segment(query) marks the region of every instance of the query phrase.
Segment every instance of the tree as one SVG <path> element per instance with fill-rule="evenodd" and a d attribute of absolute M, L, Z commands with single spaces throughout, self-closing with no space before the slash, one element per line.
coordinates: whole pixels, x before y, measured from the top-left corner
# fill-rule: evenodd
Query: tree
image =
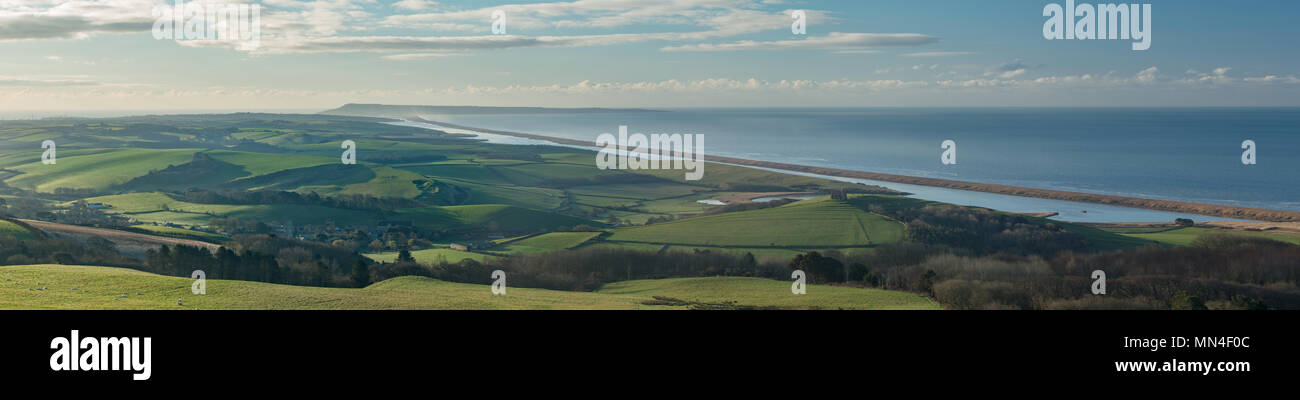
<path fill-rule="evenodd" d="M 1191 219 L 1183 218 L 1176 218 L 1174 222 L 1175 222 L 1176 225 L 1186 227 L 1194 226 L 1195 222 Z"/>
<path fill-rule="evenodd" d="M 788 266 L 792 270 L 803 270 L 807 275 L 810 282 L 842 282 L 845 277 L 845 272 L 844 265 L 839 261 L 830 257 L 824 257 L 819 253 L 815 251 L 806 254 L 802 254 L 795 257 Z"/>
<path fill-rule="evenodd" d="M 853 263 L 848 270 L 848 274 L 847 281 L 863 281 L 867 276 L 869 272 L 869 268 L 865 265 L 861 263 Z"/>
<path fill-rule="evenodd" d="M 416 262 L 412 255 L 410 251 L 406 249 L 401 249 L 397 257 L 397 262 Z"/>
<path fill-rule="evenodd" d="M 742 267 L 746 271 L 753 271 L 757 266 L 756 260 L 754 256 L 751 252 L 747 252 L 742 259 Z"/>
<path fill-rule="evenodd" d="M 365 261 L 358 260 L 356 265 L 352 268 L 351 279 L 354 286 L 360 288 L 364 288 L 370 284 L 370 273 L 368 265 Z"/>

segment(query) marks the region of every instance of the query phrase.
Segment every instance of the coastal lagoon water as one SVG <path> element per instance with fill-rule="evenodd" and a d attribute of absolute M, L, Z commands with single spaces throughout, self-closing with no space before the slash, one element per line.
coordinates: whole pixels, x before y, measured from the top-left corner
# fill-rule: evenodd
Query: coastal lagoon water
<path fill-rule="evenodd" d="M 616 132 L 619 125 L 627 125 L 633 133 L 692 133 L 706 136 L 706 154 L 844 169 L 1114 195 L 1300 211 L 1300 108 L 1004 109 L 872 108 L 868 109 L 697 109 L 571 113 L 463 115 L 425 115 L 427 119 L 462 125 L 591 141 L 599 134 Z M 1062 213 L 1059 219 L 1075 221 L 1167 221 L 1184 214 L 889 183 L 875 182 L 926 199 L 1023 212 L 1053 211 Z M 951 139 L 958 143 L 957 165 L 940 164 L 940 142 Z M 1248 138 L 1258 144 L 1258 165 L 1241 164 L 1241 143 Z M 1200 221 L 1223 218 L 1190 216 Z"/>

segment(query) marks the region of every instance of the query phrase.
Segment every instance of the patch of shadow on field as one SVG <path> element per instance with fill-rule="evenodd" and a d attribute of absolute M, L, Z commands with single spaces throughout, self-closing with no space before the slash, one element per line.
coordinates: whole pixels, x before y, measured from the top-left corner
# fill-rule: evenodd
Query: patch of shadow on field
<path fill-rule="evenodd" d="M 234 190 L 248 190 L 252 189 L 271 190 L 291 190 L 302 186 L 317 185 L 343 185 L 368 182 L 377 176 L 370 168 L 358 165 L 327 164 L 317 166 L 282 170 L 276 172 L 232 181 L 221 185 L 219 189 Z"/>
<path fill-rule="evenodd" d="M 214 159 L 202 152 L 194 153 L 192 161 L 178 165 L 170 165 L 163 169 L 151 171 L 145 175 L 134 178 L 114 188 L 115 190 L 132 191 L 143 191 L 181 189 L 219 184 L 242 177 L 250 175 L 242 166 Z"/>
<path fill-rule="evenodd" d="M 679 307 L 687 307 L 692 310 L 775 310 L 792 309 L 792 308 L 773 306 L 763 306 L 741 305 L 733 301 L 722 302 L 714 303 L 684 300 L 665 296 L 653 296 L 653 300 L 647 300 L 642 302 L 643 305 Z M 816 309 L 816 307 L 811 308 Z"/>

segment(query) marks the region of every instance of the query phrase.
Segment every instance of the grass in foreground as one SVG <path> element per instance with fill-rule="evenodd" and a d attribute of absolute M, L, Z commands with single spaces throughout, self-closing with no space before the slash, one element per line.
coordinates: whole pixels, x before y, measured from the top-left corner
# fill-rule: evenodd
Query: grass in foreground
<path fill-rule="evenodd" d="M 687 278 L 626 282 L 608 285 L 598 292 L 571 292 L 539 289 L 509 288 L 506 295 L 493 296 L 489 286 L 446 282 L 420 277 L 401 277 L 377 283 L 363 289 L 306 287 L 241 281 L 207 280 L 206 295 L 191 295 L 192 279 L 162 276 L 123 268 L 51 265 L 0 266 L 0 309 L 159 309 L 164 310 L 215 309 L 684 309 L 690 306 L 655 305 L 655 295 L 687 301 L 730 302 L 741 306 L 806 308 L 814 306 L 826 309 L 935 309 L 940 308 L 928 299 L 908 293 L 814 285 L 808 286 L 808 295 L 791 295 L 789 283 L 758 278 Z M 28 290 L 39 286 L 44 290 Z"/>
<path fill-rule="evenodd" d="M 739 305 L 771 306 L 784 308 L 863 309 L 941 309 L 939 305 L 923 297 L 903 292 L 835 286 L 809 285 L 805 295 L 792 295 L 790 282 L 756 278 L 734 277 L 701 277 L 654 280 L 639 280 L 609 283 L 596 292 L 604 294 L 659 296 L 692 302 L 713 303 L 735 302 Z"/>

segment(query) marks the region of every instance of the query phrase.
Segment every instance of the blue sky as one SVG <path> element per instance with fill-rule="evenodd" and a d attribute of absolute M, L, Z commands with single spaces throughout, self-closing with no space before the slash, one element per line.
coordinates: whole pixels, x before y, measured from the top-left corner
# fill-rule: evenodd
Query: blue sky
<path fill-rule="evenodd" d="M 1151 49 L 1133 52 L 1129 40 L 1048 40 L 1043 37 L 1044 5 L 1066 1 L 940 1 L 590 0 L 545 2 L 400 0 L 261 1 L 260 36 L 255 48 L 240 40 L 157 40 L 153 31 L 157 0 L 0 0 L 0 108 L 7 110 L 323 109 L 349 102 L 412 104 L 642 107 L 715 106 L 1300 106 L 1300 24 L 1300 1 L 1152 1 Z M 807 13 L 807 35 L 791 33 L 793 10 Z M 491 12 L 500 9 L 506 14 L 505 35 L 493 35 Z"/>

